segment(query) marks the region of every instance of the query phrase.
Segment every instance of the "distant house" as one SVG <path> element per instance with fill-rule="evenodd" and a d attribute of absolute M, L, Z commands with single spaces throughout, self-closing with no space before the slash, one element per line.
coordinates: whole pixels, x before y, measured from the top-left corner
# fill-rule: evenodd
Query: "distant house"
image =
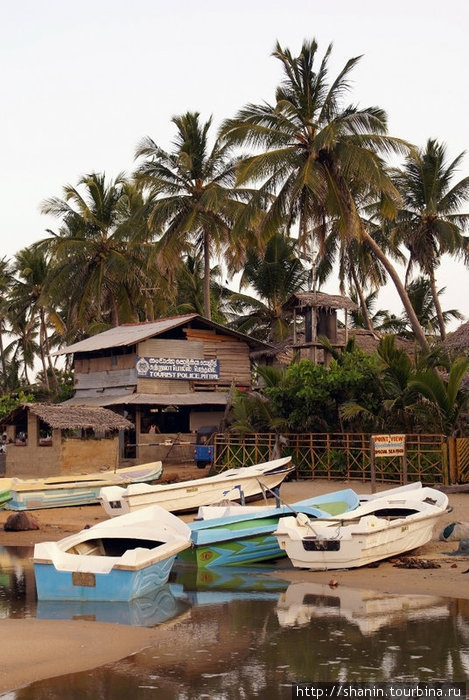
<path fill-rule="evenodd" d="M 131 422 L 109 410 L 97 407 L 87 407 L 25 403 L 20 405 L 0 420 L 0 431 L 6 435 L 6 452 L 4 462 L 4 472 L 6 476 L 39 477 L 83 473 L 116 468 L 119 460 L 119 434 L 134 427 Z"/>
<path fill-rule="evenodd" d="M 271 347 L 239 332 L 230 330 L 197 314 L 190 314 L 149 322 L 122 325 L 63 348 L 58 354 L 73 355 L 75 396 L 65 404 L 108 407 L 130 420 L 135 427 L 121 446 L 121 457 L 144 462 L 178 456 L 192 457 L 194 434 L 198 428 L 207 425 L 218 426 L 223 419 L 233 386 L 243 390 L 252 389 L 252 353 L 259 357 Z"/>

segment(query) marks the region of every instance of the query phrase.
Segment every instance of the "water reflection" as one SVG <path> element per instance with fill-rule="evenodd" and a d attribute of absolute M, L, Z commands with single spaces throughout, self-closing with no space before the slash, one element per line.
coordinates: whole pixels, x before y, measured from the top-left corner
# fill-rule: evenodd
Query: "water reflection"
<path fill-rule="evenodd" d="M 208 579 L 196 570 L 176 570 L 169 592 L 176 603 L 192 604 L 174 625 L 160 628 L 156 645 L 120 661 L 90 672 L 75 674 L 34 684 L 9 695 L 12 700 L 58 700 L 66 696 L 72 700 L 119 700 L 130 695 L 138 699 L 192 700 L 203 698 L 291 698 L 291 683 L 321 681 L 464 681 L 469 675 L 469 601 L 425 596 L 390 595 L 305 582 L 288 584 L 267 571 L 214 570 Z M 14 564 L 17 579 L 25 582 L 23 605 L 28 595 L 28 585 L 35 585 L 26 577 L 20 578 L 17 559 Z M 103 613 L 96 608 L 93 620 Z"/>
<path fill-rule="evenodd" d="M 279 623 L 283 627 L 303 626 L 311 623 L 313 619 L 324 617 L 343 617 L 358 626 L 363 635 L 375 634 L 382 627 L 398 624 L 403 619 L 411 620 L 416 617 L 430 616 L 435 619 L 448 616 L 448 602 L 437 596 L 392 594 L 382 593 L 371 590 L 350 589 L 342 587 L 332 588 L 327 584 L 299 582 L 291 584 L 286 591 L 280 596 L 276 611 Z"/>
<path fill-rule="evenodd" d="M 146 596 L 126 602 L 78 601 L 38 601 L 36 615 L 37 619 L 51 619 L 70 620 L 77 619 L 127 625 L 153 627 L 180 616 L 190 608 L 190 603 L 173 595 L 170 584 L 165 584 Z"/>

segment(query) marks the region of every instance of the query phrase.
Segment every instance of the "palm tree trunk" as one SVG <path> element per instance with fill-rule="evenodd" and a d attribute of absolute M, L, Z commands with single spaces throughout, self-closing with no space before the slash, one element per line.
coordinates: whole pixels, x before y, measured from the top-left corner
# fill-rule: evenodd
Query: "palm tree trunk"
<path fill-rule="evenodd" d="M 446 338 L 446 333 L 445 324 L 438 293 L 436 286 L 436 282 L 433 267 L 429 272 L 431 291 L 436 312 L 440 333 L 440 337 L 443 342 Z"/>
<path fill-rule="evenodd" d="M 355 267 L 351 264 L 351 272 L 356 291 L 360 301 L 360 305 L 366 329 L 370 331 L 374 330 L 372 322 L 370 318 L 368 310 L 361 285 L 358 280 L 356 273 Z"/>
<path fill-rule="evenodd" d="M 383 251 L 369 233 L 363 227 L 362 232 L 363 238 L 368 244 L 382 264 L 391 278 L 400 297 L 417 341 L 424 352 L 428 352 L 430 348 L 427 339 L 418 319 L 405 288 L 396 270 Z"/>
<path fill-rule="evenodd" d="M 57 378 L 51 357 L 49 339 L 47 332 L 47 328 L 44 310 L 45 309 L 41 308 L 41 323 L 44 341 L 45 354 L 47 358 L 47 362 L 52 379 L 52 383 L 55 391 L 58 393 L 59 387 Z"/>
<path fill-rule="evenodd" d="M 6 364 L 4 347 L 3 343 L 4 321 L 2 317 L 0 320 L 0 356 L 1 360 L 2 380 L 2 388 L 5 389 L 6 387 Z"/>
<path fill-rule="evenodd" d="M 204 314 L 207 319 L 211 319 L 211 310 L 210 287 L 210 258 L 209 241 L 209 237 L 208 232 L 204 231 L 203 247 L 204 253 Z"/>
<path fill-rule="evenodd" d="M 41 308 L 40 315 L 40 338 L 39 345 L 41 362 L 43 370 L 43 377 L 45 386 L 48 393 L 50 394 L 50 387 L 46 364 L 45 359 L 45 353 L 44 349 L 45 345 L 45 338 L 44 340 L 45 329 L 43 321 L 43 311 Z"/>

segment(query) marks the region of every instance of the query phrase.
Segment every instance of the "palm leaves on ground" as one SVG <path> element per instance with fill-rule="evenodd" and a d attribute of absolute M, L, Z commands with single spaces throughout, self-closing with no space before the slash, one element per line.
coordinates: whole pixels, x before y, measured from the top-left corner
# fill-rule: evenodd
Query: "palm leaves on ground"
<path fill-rule="evenodd" d="M 204 123 L 200 123 L 200 114 L 189 112 L 172 120 L 177 129 L 173 150 L 168 152 L 159 147 L 151 138 L 145 138 L 138 147 L 136 157 L 142 159 L 136 174 L 142 185 L 148 188 L 153 204 L 149 220 L 151 229 L 160 237 L 157 247 L 157 258 L 162 271 L 172 279 L 179 268 L 184 255 L 197 253 L 204 261 L 204 311 L 207 318 L 211 317 L 210 298 L 211 253 L 219 254 L 224 251 L 229 243 L 233 259 L 244 254 L 231 234 L 232 224 L 241 209 L 240 201 L 247 193 L 234 190 L 234 161 L 231 157 L 229 147 L 218 139 L 210 150 L 208 141 L 211 119 Z"/>
<path fill-rule="evenodd" d="M 408 277 L 414 264 L 429 278 L 441 339 L 445 338 L 445 319 L 439 302 L 435 276 L 435 271 L 439 264 L 442 255 L 460 256 L 467 253 L 467 239 L 462 234 L 469 220 L 469 214 L 460 213 L 460 208 L 469 198 L 469 176 L 452 185 L 457 170 L 465 153 L 462 153 L 450 163 L 447 163 L 446 147 L 434 140 L 428 139 L 425 149 L 415 151 L 408 155 L 403 169 L 394 171 L 394 178 L 403 198 L 403 206 L 395 220 L 394 235 L 397 242 L 404 242 L 410 253 L 407 276 Z"/>
<path fill-rule="evenodd" d="M 238 172 L 238 182 L 259 181 L 263 183 L 251 202 L 258 210 L 271 195 L 274 199 L 264 220 L 264 230 L 273 233 L 286 222 L 288 230 L 295 222 L 298 226 L 299 245 L 309 252 L 313 230 L 321 249 L 327 233 L 329 220 L 333 220 L 341 236 L 347 241 L 354 239 L 366 243 L 391 277 L 410 317 L 415 334 L 421 346 L 428 349 L 428 343 L 415 315 L 399 276 L 386 255 L 364 226 L 353 197 L 354 190 L 375 196 L 381 201 L 382 213 L 393 216 L 399 202 L 399 195 L 387 173 L 380 153 L 408 152 L 408 146 L 400 140 L 388 136 L 385 111 L 377 107 L 358 109 L 352 106 L 342 107 L 342 97 L 349 88 L 349 77 L 359 58 L 350 59 L 335 79 L 329 83 L 328 64 L 332 48 L 328 47 L 317 71 L 313 69 L 318 47 L 316 41 L 304 43 L 297 58 L 278 44 L 273 55 L 282 62 L 285 78 L 276 90 L 276 104 L 248 105 L 223 124 L 222 133 L 232 144 L 245 144 L 263 152 L 241 160 Z"/>
<path fill-rule="evenodd" d="M 296 242 L 280 232 L 273 235 L 268 241 L 263 254 L 253 251 L 248 251 L 240 284 L 240 288 L 250 287 L 258 296 L 253 296 L 241 293 L 232 293 L 231 298 L 231 308 L 234 319 L 230 325 L 242 332 L 249 333 L 268 342 L 286 339 L 291 331 L 291 315 L 284 310 L 284 305 L 294 292 L 304 291 L 308 274 L 296 253 Z"/>

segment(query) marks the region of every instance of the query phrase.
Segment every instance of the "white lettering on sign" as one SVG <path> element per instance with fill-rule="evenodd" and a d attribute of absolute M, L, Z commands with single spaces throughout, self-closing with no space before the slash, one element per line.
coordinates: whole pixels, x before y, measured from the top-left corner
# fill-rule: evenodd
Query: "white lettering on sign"
<path fill-rule="evenodd" d="M 219 360 L 175 358 L 138 357 L 136 361 L 136 369 L 138 377 L 172 379 L 216 380 L 220 377 Z"/>

